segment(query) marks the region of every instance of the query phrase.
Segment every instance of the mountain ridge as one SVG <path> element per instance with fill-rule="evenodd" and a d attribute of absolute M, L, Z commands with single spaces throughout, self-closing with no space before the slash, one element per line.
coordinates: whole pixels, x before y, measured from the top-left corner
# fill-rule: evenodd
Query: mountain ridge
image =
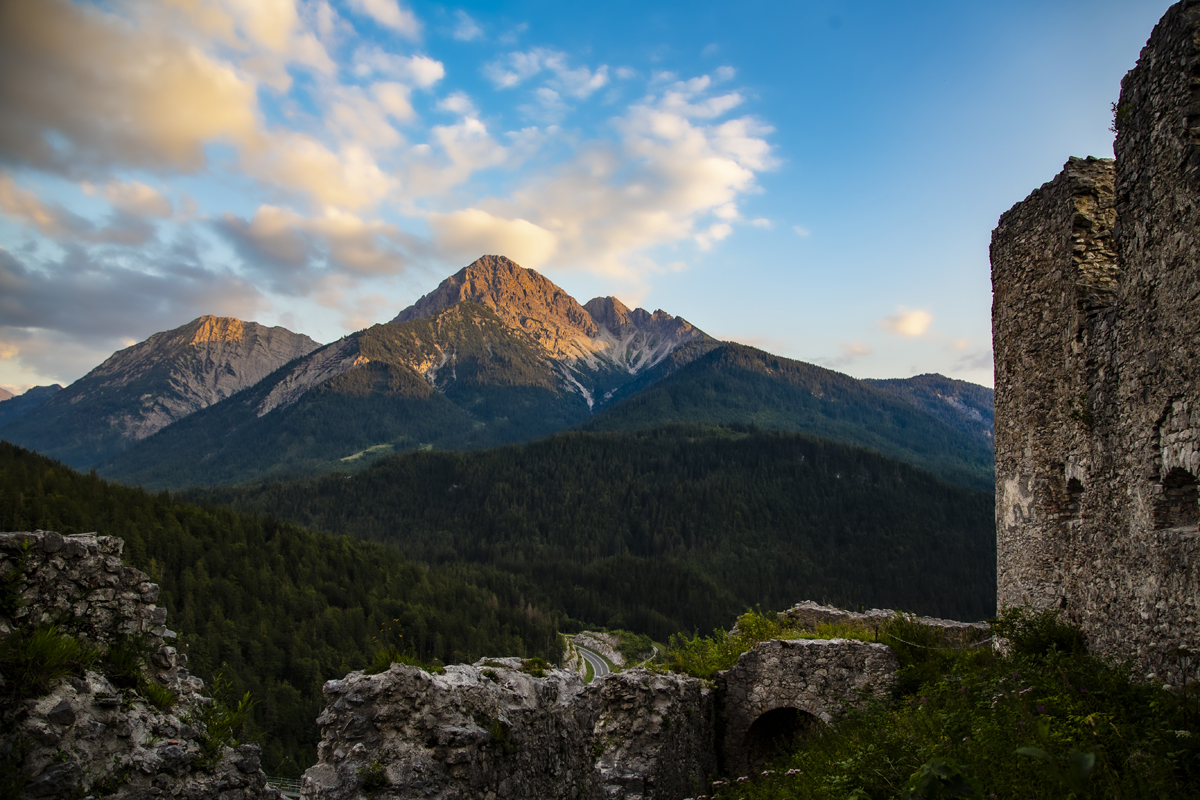
<path fill-rule="evenodd" d="M 0 436 L 13 443 L 28 447 L 81 468 L 91 467 L 198 410 L 211 406 L 262 380 L 276 368 L 319 347 L 313 339 L 280 327 L 270 327 L 254 322 L 204 315 L 182 326 L 150 336 L 146 340 L 116 352 L 89 373 L 36 408 L 0 428 Z"/>

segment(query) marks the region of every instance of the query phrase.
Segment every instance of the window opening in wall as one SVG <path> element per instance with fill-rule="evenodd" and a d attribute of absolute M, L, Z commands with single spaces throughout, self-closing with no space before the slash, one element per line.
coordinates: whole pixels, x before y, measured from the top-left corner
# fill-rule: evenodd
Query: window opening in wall
<path fill-rule="evenodd" d="M 1072 515 L 1076 515 L 1080 514 L 1082 496 L 1084 491 L 1084 486 L 1081 481 L 1076 478 L 1072 478 L 1067 481 L 1066 489 L 1068 501 L 1068 513 Z"/>
<path fill-rule="evenodd" d="M 1156 529 L 1183 527 L 1196 528 L 1200 523 L 1200 504 L 1198 500 L 1198 483 L 1196 477 L 1183 468 L 1175 467 L 1170 470 L 1162 480 L 1162 491 L 1154 510 L 1154 523 Z"/>
<path fill-rule="evenodd" d="M 750 727 L 745 738 L 747 761 L 752 771 L 761 770 L 770 760 L 784 752 L 798 739 L 807 735 L 819 721 L 815 716 L 792 707 L 775 708 L 759 716 Z"/>

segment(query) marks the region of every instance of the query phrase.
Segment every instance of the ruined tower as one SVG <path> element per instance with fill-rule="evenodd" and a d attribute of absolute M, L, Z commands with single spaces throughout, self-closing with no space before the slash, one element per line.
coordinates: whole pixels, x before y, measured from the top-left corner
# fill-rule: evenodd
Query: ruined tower
<path fill-rule="evenodd" d="M 998 572 L 998 606 L 1058 607 L 1082 627 L 1093 651 L 1116 658 L 1132 656 L 1145 674 L 1175 685 L 1196 679 L 1200 652 L 1200 584 L 1197 482 L 1200 472 L 1200 226 L 1200 0 L 1186 0 L 1168 9 L 1123 84 L 1116 112 L 1116 160 L 1070 159 L 1061 173 L 1002 216 L 992 240 L 993 332 L 995 357 Z"/>

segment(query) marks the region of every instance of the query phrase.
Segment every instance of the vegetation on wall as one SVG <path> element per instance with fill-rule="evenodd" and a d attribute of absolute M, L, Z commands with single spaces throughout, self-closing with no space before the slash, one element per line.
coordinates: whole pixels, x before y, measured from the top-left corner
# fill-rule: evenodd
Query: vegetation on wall
<path fill-rule="evenodd" d="M 1170 691 L 1134 680 L 1128 665 L 1109 665 L 1082 652 L 1078 631 L 1056 619 L 1053 613 L 1010 609 L 1001 618 L 998 632 L 1011 635 L 1012 653 L 1002 657 L 987 647 L 959 651 L 936 648 L 939 634 L 908 621 L 904 637 L 912 646 L 894 646 L 902 665 L 896 696 L 861 711 L 848 713 L 831 726 L 815 726 L 793 743 L 763 771 L 714 784 L 711 795 L 718 800 L 802 800 L 831 797 L 864 799 L 957 797 L 962 798 L 1152 798 L 1200 796 L 1200 707 L 1195 689 Z"/>

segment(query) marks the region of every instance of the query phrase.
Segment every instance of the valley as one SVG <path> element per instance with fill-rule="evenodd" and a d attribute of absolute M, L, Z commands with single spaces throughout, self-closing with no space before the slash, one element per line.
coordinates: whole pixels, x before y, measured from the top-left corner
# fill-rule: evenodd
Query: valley
<path fill-rule="evenodd" d="M 749 608 L 786 608 L 802 597 L 853 608 L 896 607 L 933 615 L 977 620 L 994 613 L 995 553 L 991 465 L 991 391 L 934 375 L 873 383 L 734 343 L 719 342 L 679 316 L 628 308 L 611 296 L 581 304 L 545 278 L 502 257 L 485 255 L 390 320 L 323 346 L 286 330 L 207 316 L 119 352 L 73 385 L 0 401 L 0 439 L 0 527 L 10 530 L 104 531 L 124 537 L 128 562 L 156 579 L 197 674 L 229 678 L 233 690 L 260 698 L 245 732 L 265 736 L 268 773 L 296 777 L 315 758 L 316 730 L 307 723 L 319 712 L 323 682 L 392 657 L 433 666 L 501 654 L 557 660 L 560 634 L 598 628 L 632 631 L 665 644 L 675 634 L 720 629 Z"/>

